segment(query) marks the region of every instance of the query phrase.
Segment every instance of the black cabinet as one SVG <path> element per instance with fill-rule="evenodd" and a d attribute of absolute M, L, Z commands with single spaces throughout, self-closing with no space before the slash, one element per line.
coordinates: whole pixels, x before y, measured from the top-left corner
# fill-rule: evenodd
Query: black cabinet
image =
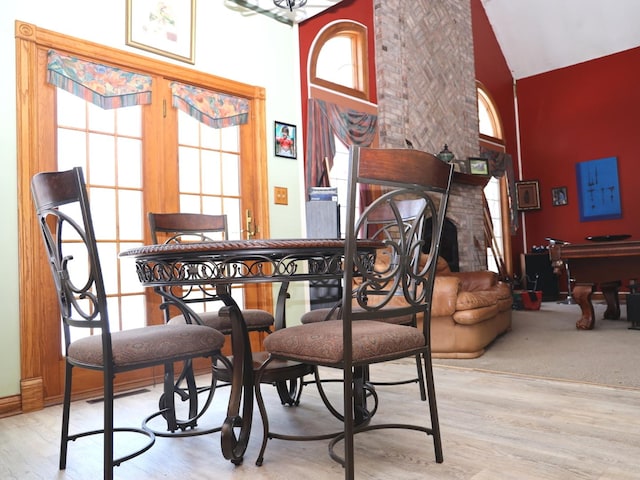
<path fill-rule="evenodd" d="M 521 254 L 521 264 L 523 276 L 522 288 L 530 289 L 534 289 L 534 285 L 537 281 L 536 289 L 543 292 L 542 301 L 554 301 L 558 299 L 559 295 L 559 289 L 558 276 L 554 274 L 549 255 L 547 252 L 543 253 Z"/>

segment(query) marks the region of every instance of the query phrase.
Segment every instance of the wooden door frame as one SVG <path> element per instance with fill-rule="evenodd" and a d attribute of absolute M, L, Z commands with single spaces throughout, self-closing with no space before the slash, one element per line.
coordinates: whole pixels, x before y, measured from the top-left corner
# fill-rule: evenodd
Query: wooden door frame
<path fill-rule="evenodd" d="M 237 82 L 54 32 L 17 20 L 15 24 L 16 57 L 18 211 L 20 330 L 20 359 L 21 365 L 20 400 L 22 412 L 40 409 L 46 404 L 61 402 L 64 379 L 64 373 L 56 368 L 46 368 L 46 347 L 55 341 L 59 351 L 60 339 L 60 322 L 37 320 L 59 316 L 57 303 L 51 304 L 38 300 L 44 291 L 49 298 L 54 298 L 54 289 L 41 240 L 31 196 L 30 179 L 39 171 L 56 169 L 55 144 L 54 112 L 44 110 L 39 102 L 50 86 L 41 84 L 40 69 L 46 68 L 46 52 L 51 49 L 125 68 L 135 62 L 137 71 L 151 75 L 172 78 L 198 86 L 215 84 L 217 91 L 246 98 L 250 102 L 251 122 L 241 128 L 241 152 L 253 159 L 254 172 L 245 172 L 253 178 L 264 178 L 260 172 L 267 172 L 265 88 Z M 269 237 L 268 195 L 266 182 L 256 182 L 256 187 L 251 193 L 252 210 L 261 227 L 261 235 Z M 271 285 L 263 285 L 257 295 L 247 300 L 255 302 L 246 306 L 270 309 L 272 305 Z M 128 384 L 128 389 L 138 385 Z"/>

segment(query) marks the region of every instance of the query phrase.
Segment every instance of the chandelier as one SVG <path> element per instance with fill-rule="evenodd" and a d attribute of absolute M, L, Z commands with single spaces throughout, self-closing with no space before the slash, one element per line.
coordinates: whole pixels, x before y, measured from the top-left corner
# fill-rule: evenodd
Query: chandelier
<path fill-rule="evenodd" d="M 303 7 L 307 2 L 307 0 L 273 0 L 274 4 L 278 7 L 283 8 L 288 8 L 291 12 L 294 9 Z"/>

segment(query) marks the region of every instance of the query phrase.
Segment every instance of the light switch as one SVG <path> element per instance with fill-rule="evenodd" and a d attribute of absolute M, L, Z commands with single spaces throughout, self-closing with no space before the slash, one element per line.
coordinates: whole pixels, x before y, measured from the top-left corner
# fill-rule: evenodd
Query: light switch
<path fill-rule="evenodd" d="M 274 200 L 275 204 L 282 205 L 288 205 L 288 189 L 284 187 L 274 187 Z"/>

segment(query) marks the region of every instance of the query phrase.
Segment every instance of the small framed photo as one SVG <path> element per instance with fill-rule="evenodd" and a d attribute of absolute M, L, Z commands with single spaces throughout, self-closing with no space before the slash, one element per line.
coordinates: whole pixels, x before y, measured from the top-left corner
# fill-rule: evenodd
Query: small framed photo
<path fill-rule="evenodd" d="M 469 167 L 469 173 L 475 175 L 489 175 L 488 160 L 484 158 L 475 157 L 471 157 L 468 159 Z"/>
<path fill-rule="evenodd" d="M 469 173 L 468 168 L 469 163 L 467 160 L 463 159 L 453 159 L 452 162 L 454 165 L 454 171 L 462 173 L 467 174 Z"/>
<path fill-rule="evenodd" d="M 195 63 L 194 47 L 195 43 L 195 0 L 126 0 L 126 45 L 138 48 L 167 57 L 193 64 Z"/>
<path fill-rule="evenodd" d="M 293 125 L 276 121 L 274 130 L 275 140 L 274 138 L 275 152 L 276 156 L 295 159 L 297 156 L 297 149 L 296 145 L 297 135 L 297 128 Z"/>
<path fill-rule="evenodd" d="M 539 182 L 535 180 L 533 181 L 527 181 L 515 182 L 516 189 L 517 207 L 520 211 L 541 209 L 539 190 Z"/>
<path fill-rule="evenodd" d="M 564 187 L 556 187 L 552 188 L 552 206 L 563 206 L 568 204 L 567 193 L 567 187 L 563 186 Z"/>

